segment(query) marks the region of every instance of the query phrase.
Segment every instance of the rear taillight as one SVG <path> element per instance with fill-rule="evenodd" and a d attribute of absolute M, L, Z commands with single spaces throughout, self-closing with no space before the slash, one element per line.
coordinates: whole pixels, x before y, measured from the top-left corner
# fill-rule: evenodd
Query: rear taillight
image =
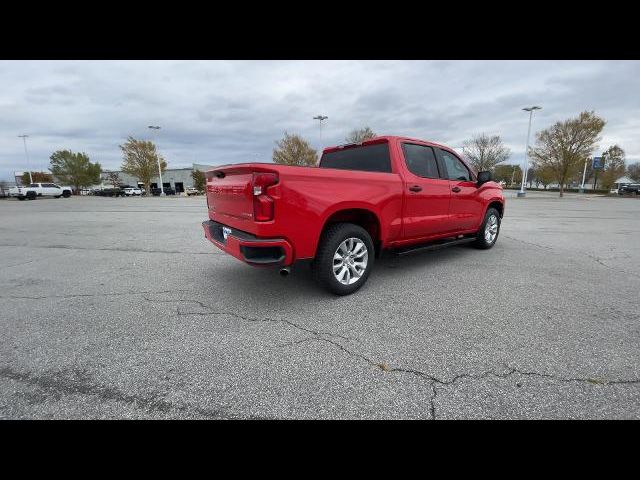
<path fill-rule="evenodd" d="M 274 201 L 268 194 L 268 187 L 277 184 L 278 180 L 277 174 L 273 173 L 254 173 L 252 183 L 254 214 L 254 221 L 269 221 L 274 219 Z"/>

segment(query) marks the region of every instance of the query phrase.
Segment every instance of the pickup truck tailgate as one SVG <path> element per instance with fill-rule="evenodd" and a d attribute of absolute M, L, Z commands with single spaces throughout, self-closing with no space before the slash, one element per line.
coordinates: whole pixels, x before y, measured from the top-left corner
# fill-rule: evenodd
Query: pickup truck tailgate
<path fill-rule="evenodd" d="M 225 217 L 239 221 L 251 221 L 253 218 L 252 179 L 252 171 L 245 169 L 239 169 L 235 170 L 217 170 L 212 174 L 208 173 L 207 177 L 206 194 L 209 211 L 214 214 L 221 217 Z"/>

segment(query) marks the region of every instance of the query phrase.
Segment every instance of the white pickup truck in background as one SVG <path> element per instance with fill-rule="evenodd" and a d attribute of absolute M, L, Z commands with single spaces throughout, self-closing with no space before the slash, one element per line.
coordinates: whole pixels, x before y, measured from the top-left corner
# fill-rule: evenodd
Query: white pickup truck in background
<path fill-rule="evenodd" d="M 33 183 L 27 186 L 20 186 L 9 188 L 9 197 L 16 197 L 20 200 L 30 199 L 31 200 L 44 196 L 51 196 L 56 198 L 63 197 L 67 198 L 71 196 L 72 192 L 71 187 L 67 186 L 62 187 L 52 183 Z"/>

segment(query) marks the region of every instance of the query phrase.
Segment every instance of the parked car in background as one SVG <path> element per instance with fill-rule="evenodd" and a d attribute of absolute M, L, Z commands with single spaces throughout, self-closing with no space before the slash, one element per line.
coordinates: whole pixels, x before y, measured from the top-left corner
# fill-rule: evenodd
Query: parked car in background
<path fill-rule="evenodd" d="M 142 191 L 140 188 L 136 187 L 125 187 L 123 190 L 125 196 L 142 196 Z"/>
<path fill-rule="evenodd" d="M 71 196 L 72 192 L 71 187 L 66 186 L 62 187 L 56 184 L 50 183 L 33 183 L 27 186 L 20 186 L 9 188 L 9 196 L 18 198 L 20 200 L 26 200 L 24 199 L 32 200 L 38 197 L 53 197 L 58 198 L 63 197 L 67 198 Z"/>
<path fill-rule="evenodd" d="M 202 194 L 204 192 L 200 191 L 194 187 L 187 187 L 185 191 L 187 195 L 187 196 L 198 195 Z"/>
<path fill-rule="evenodd" d="M 165 195 L 175 195 L 176 193 L 175 189 L 171 187 L 164 187 L 163 190 Z M 151 188 L 151 192 L 153 196 L 160 196 L 162 192 L 163 191 L 159 188 Z"/>
<path fill-rule="evenodd" d="M 207 220 L 202 223 L 205 237 L 217 247 L 240 260 L 254 266 L 276 266 L 284 276 L 297 260 L 310 260 L 315 279 L 333 293 L 341 295 L 353 293 L 366 282 L 375 261 L 385 249 L 399 254 L 471 243 L 482 250 L 492 248 L 497 240 L 505 206 L 502 186 L 492 180 L 490 171 L 476 172 L 452 149 L 443 145 L 404 137 L 381 136 L 360 143 L 324 148 L 318 168 L 260 163 L 248 163 L 215 168 L 206 172 Z"/>
<path fill-rule="evenodd" d="M 122 197 L 126 194 L 124 192 L 121 188 L 115 187 L 111 188 L 107 188 L 99 189 L 94 191 L 94 195 L 98 196 L 117 197 Z"/>
<path fill-rule="evenodd" d="M 640 193 L 640 184 L 626 184 L 628 185 L 623 185 L 619 187 L 618 192 L 619 195 L 639 195 Z"/>

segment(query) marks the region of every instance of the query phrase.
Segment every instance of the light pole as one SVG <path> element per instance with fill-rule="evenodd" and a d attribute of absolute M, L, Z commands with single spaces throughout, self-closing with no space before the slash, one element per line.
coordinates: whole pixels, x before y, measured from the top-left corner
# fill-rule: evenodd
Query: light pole
<path fill-rule="evenodd" d="M 27 147 L 26 142 L 26 138 L 29 136 L 25 134 L 17 136 L 23 139 L 27 167 L 29 175 L 30 183 L 33 183 L 29 163 L 29 159 Z"/>
<path fill-rule="evenodd" d="M 528 130 L 526 147 L 525 154 L 525 167 L 523 172 L 522 179 L 521 188 L 517 195 L 519 197 L 524 197 L 525 195 L 524 186 L 526 182 L 527 178 L 529 160 L 529 156 L 528 152 L 529 146 L 530 135 L 532 120 L 533 111 L 543 108 L 539 106 L 533 106 L 521 109 L 524 111 L 528 111 L 530 114 Z"/>
<path fill-rule="evenodd" d="M 161 196 L 164 196 L 163 183 L 161 171 L 160 157 L 157 151 L 157 145 L 156 148 L 156 153 L 157 159 L 160 184 Z M 157 133 L 160 128 L 162 127 L 159 126 L 148 126 L 148 128 L 153 130 Z M 154 137 L 157 141 L 157 134 Z"/>
<path fill-rule="evenodd" d="M 579 193 L 584 193 L 584 188 L 586 173 L 587 163 L 589 159 L 588 156 L 585 160 L 582 179 L 581 188 L 579 189 Z"/>
<path fill-rule="evenodd" d="M 319 115 L 314 117 L 312 118 L 318 120 L 319 120 L 320 128 L 320 147 L 322 150 L 322 122 L 327 119 L 328 119 L 328 116 Z"/>

